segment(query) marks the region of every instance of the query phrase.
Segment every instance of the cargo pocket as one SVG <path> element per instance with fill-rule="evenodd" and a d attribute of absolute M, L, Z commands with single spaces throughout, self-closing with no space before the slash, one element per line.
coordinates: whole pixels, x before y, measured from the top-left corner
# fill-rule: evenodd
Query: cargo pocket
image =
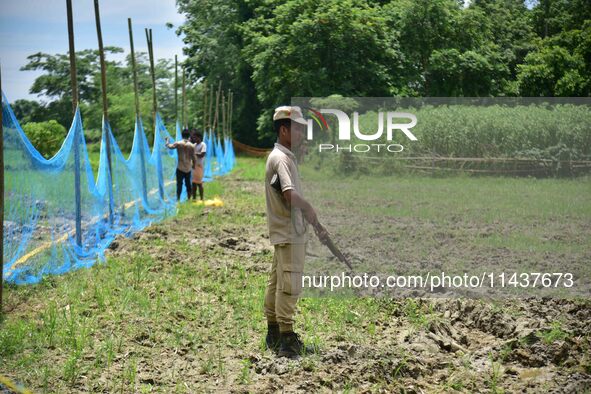
<path fill-rule="evenodd" d="M 300 295 L 302 291 L 302 271 L 290 271 L 284 270 L 282 274 L 283 283 L 283 287 L 282 291 L 287 295 L 296 296 Z"/>

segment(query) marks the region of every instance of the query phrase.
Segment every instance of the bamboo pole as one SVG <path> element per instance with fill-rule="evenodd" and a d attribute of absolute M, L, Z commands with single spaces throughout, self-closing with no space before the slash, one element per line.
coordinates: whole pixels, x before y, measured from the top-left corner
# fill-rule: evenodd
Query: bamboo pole
<path fill-rule="evenodd" d="M 232 138 L 233 133 L 232 128 L 233 130 L 233 108 L 234 100 L 233 98 L 234 94 L 231 90 L 230 95 L 230 108 L 229 115 L 230 119 L 229 124 L 230 128 L 229 133 L 230 133 L 229 137 Z"/>
<path fill-rule="evenodd" d="M 156 127 L 157 102 L 156 90 L 156 86 L 154 61 L 153 46 L 152 29 L 147 29 L 146 27 L 145 31 L 148 44 L 148 48 L 150 63 L 150 70 L 153 88 L 153 111 L 154 127 Z"/>
<path fill-rule="evenodd" d="M 153 42 L 152 29 L 146 29 L 145 30 L 147 40 L 150 65 L 150 71 L 153 89 L 153 106 L 152 110 L 153 114 L 153 119 L 154 133 L 156 132 L 157 122 L 157 103 L 156 84 L 154 60 Z M 159 154 L 157 157 L 159 174 L 158 179 L 158 184 L 159 198 L 164 202 L 164 188 L 163 179 L 161 171 L 161 158 Z M 146 167 L 144 155 L 142 153 L 142 171 L 144 186 L 144 193 L 147 204 L 148 201 L 147 196 L 146 175 Z"/>
<path fill-rule="evenodd" d="M 137 69 L 135 56 L 133 36 L 132 26 L 132 22 L 131 18 L 128 18 L 128 25 L 130 44 L 130 50 L 132 69 L 134 88 L 135 107 L 136 115 L 136 120 L 140 118 L 140 106 L 139 93 L 137 73 Z"/>
<path fill-rule="evenodd" d="M 0 218 L 2 221 L 2 226 L 0 226 L 0 317 L 3 313 L 3 270 L 4 264 L 3 251 L 4 229 L 4 187 L 5 189 L 4 180 L 4 153 L 3 140 L 4 136 L 3 125 L 3 99 L 1 79 L 1 64 L 0 66 L 0 189 Z"/>
<path fill-rule="evenodd" d="M 106 67 L 100 19 L 99 0 L 94 0 L 95 17 L 98 41 L 101 72 L 101 83 L 102 95 L 103 111 L 104 123 L 108 124 L 108 109 L 107 92 L 106 71 Z M 106 135 L 106 143 L 109 178 L 109 224 L 113 225 L 113 195 L 112 172 L 111 144 L 110 135 Z"/>
<path fill-rule="evenodd" d="M 226 106 L 226 122 L 225 120 L 226 126 L 226 132 L 225 136 L 226 138 L 229 132 L 229 118 L 230 100 L 230 91 L 229 89 L 227 93 Z"/>
<path fill-rule="evenodd" d="M 184 129 L 188 128 L 186 116 L 186 78 L 185 80 L 186 72 L 185 67 L 186 66 L 182 65 L 182 121 L 183 129 Z"/>
<path fill-rule="evenodd" d="M 203 87 L 203 118 L 202 116 L 203 124 L 203 132 L 205 132 L 207 125 L 207 110 L 208 106 L 207 101 L 208 94 L 207 89 L 208 89 L 207 82 L 204 78 Z"/>
<path fill-rule="evenodd" d="M 140 102 L 139 87 L 137 73 L 137 65 L 135 55 L 133 36 L 132 22 L 131 18 L 128 18 L 128 27 L 130 43 L 130 50 L 132 69 L 134 88 L 135 113 L 136 115 L 136 123 L 138 126 L 141 122 Z M 143 144 L 140 144 L 140 152 L 141 172 L 142 194 L 146 202 L 147 200 L 147 190 L 146 171 L 145 160 L 143 152 Z"/>
<path fill-rule="evenodd" d="M 231 89 L 228 89 L 227 103 L 226 108 L 226 120 L 227 124 L 226 129 L 226 133 L 225 137 L 227 138 L 230 128 L 230 122 L 229 124 L 230 119 L 230 115 L 231 95 Z"/>
<path fill-rule="evenodd" d="M 178 119 L 178 58 L 176 54 L 175 56 L 175 84 L 174 82 L 175 90 L 174 96 L 175 98 L 174 104 L 175 114 L 175 123 Z"/>
<path fill-rule="evenodd" d="M 214 91 L 210 86 L 209 90 L 210 90 L 209 100 L 208 121 L 208 125 L 207 125 L 210 132 L 212 129 L 212 125 L 213 97 Z"/>
<path fill-rule="evenodd" d="M 80 136 L 78 130 L 74 132 L 76 136 L 74 146 L 74 157 L 75 167 L 74 171 L 75 203 L 75 223 L 76 233 L 75 235 L 77 247 L 82 247 L 81 210 L 80 170 L 80 163 L 79 140 Z M 74 39 L 72 4 L 72 0 L 66 0 L 67 10 L 69 45 L 70 73 L 71 79 L 72 95 L 73 111 L 75 115 L 78 104 L 78 92 L 76 72 L 76 61 Z"/>
<path fill-rule="evenodd" d="M 221 92 L 222 81 L 220 80 L 218 85 L 218 89 L 216 93 L 216 98 L 215 111 L 213 129 L 214 133 L 215 133 L 218 126 L 218 121 L 219 113 L 218 111 L 219 107 L 219 103 Z"/>
<path fill-rule="evenodd" d="M 226 123 L 226 108 L 225 95 L 223 91 L 222 90 L 221 103 L 221 120 L 222 124 L 221 131 L 223 137 L 225 137 L 227 124 Z"/>
<path fill-rule="evenodd" d="M 68 25 L 69 47 L 70 73 L 71 84 L 72 90 L 72 98 L 73 114 L 75 114 L 77 108 L 78 102 L 78 93 L 76 71 L 76 61 L 75 57 L 74 36 L 73 23 L 72 8 L 72 4 L 71 0 L 66 0 L 67 6 L 67 19 Z"/>

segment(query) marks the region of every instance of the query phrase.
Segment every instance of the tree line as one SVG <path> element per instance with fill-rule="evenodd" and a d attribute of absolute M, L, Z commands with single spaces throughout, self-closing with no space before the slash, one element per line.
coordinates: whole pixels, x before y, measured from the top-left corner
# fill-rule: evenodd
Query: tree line
<path fill-rule="evenodd" d="M 346 96 L 400 96 L 419 97 L 478 96 L 589 96 L 591 92 L 591 0 L 475 0 L 465 3 L 459 0 L 177 0 L 178 10 L 186 16 L 186 22 L 177 28 L 185 43 L 189 109 L 189 123 L 201 129 L 203 80 L 216 87 L 218 81 L 234 92 L 233 134 L 242 142 L 257 146 L 269 146 L 273 140 L 271 121 L 273 107 L 290 102 L 291 97 Z M 30 91 L 49 98 L 46 103 L 18 99 L 13 105 L 19 119 L 25 122 L 54 119 L 67 127 L 71 119 L 68 56 L 38 53 L 31 56 L 24 70 L 43 70 L 44 74 L 37 78 Z M 111 125 L 117 138 L 130 138 L 133 134 L 134 110 L 130 58 L 123 62 L 108 61 L 107 71 Z M 81 108 L 87 129 L 100 128 L 101 109 L 98 51 L 86 50 L 78 53 Z M 174 61 L 161 59 L 156 66 L 159 108 L 168 124 L 177 118 L 174 106 Z M 142 112 L 149 115 L 151 91 L 146 54 L 138 58 Z M 122 48 L 108 47 L 108 55 L 122 52 Z M 143 116 L 147 131 L 152 129 L 150 117 Z"/>

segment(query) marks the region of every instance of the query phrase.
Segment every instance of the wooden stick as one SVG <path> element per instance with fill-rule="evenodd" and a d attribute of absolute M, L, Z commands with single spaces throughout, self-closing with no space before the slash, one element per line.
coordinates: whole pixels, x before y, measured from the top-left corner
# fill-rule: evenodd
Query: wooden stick
<path fill-rule="evenodd" d="M 72 4 L 71 0 L 66 0 L 67 6 L 67 19 L 68 25 L 69 47 L 70 72 L 72 92 L 72 101 L 73 113 L 75 114 L 77 108 L 78 102 L 78 90 L 77 86 L 76 65 L 75 51 L 74 40 L 73 19 L 72 12 Z"/>
<path fill-rule="evenodd" d="M 222 125 L 221 129 L 222 135 L 223 136 L 225 137 L 226 131 L 226 111 L 225 96 L 223 91 L 222 90 L 221 105 L 221 111 Z"/>
<path fill-rule="evenodd" d="M 229 133 L 229 122 L 230 114 L 229 116 L 230 104 L 230 100 L 231 90 L 228 90 L 228 93 L 226 101 L 226 128 L 225 137 L 227 137 Z"/>
<path fill-rule="evenodd" d="M 75 130 L 76 136 L 74 146 L 74 158 L 75 166 L 74 170 L 75 204 L 75 216 L 76 242 L 77 246 L 82 247 L 81 211 L 81 202 L 80 179 L 80 170 L 79 133 Z M 66 0 L 67 10 L 68 31 L 69 41 L 70 74 L 71 78 L 73 110 L 75 116 L 78 104 L 78 93 L 76 73 L 76 61 L 74 41 L 73 16 L 72 9 L 72 0 Z"/>
<path fill-rule="evenodd" d="M 212 124 L 213 98 L 214 90 L 210 87 L 209 105 L 208 116 L 208 128 L 211 132 L 212 128 Z"/>
<path fill-rule="evenodd" d="M 132 66 L 132 70 L 134 86 L 135 107 L 136 115 L 136 122 L 139 126 L 141 120 L 140 105 L 139 91 L 139 87 L 137 75 L 137 67 L 136 63 L 133 36 L 132 23 L 131 18 L 128 18 L 128 26 L 130 42 L 130 46 Z M 143 151 L 141 148 L 144 144 L 140 144 L 140 153 L 141 171 L 142 193 L 147 202 L 147 188 L 145 160 Z M 147 38 L 148 36 L 146 31 Z"/>
<path fill-rule="evenodd" d="M 98 41 L 101 72 L 101 87 L 102 91 L 103 113 L 105 125 L 108 122 L 108 109 L 107 92 L 106 71 L 106 67 L 100 19 L 99 0 L 94 0 L 95 17 Z M 109 222 L 111 226 L 113 223 L 113 195 L 112 172 L 111 149 L 111 143 L 110 136 L 107 134 L 106 139 L 107 159 L 108 163 L 109 179 L 108 185 L 109 189 Z"/>
<path fill-rule="evenodd" d="M 175 84 L 174 82 L 175 91 L 174 95 L 175 99 L 174 103 L 175 117 L 175 123 L 178 119 L 178 58 L 176 54 L 175 55 Z"/>
<path fill-rule="evenodd" d="M 186 116 L 186 72 L 184 64 L 182 67 L 182 119 L 183 129 L 184 129 L 188 128 Z"/>
<path fill-rule="evenodd" d="M 135 106 L 136 116 L 138 120 L 140 117 L 140 106 L 139 93 L 137 73 L 137 69 L 135 55 L 134 47 L 132 26 L 132 22 L 131 18 L 128 18 L 128 26 L 130 42 L 131 57 L 133 80 L 134 86 Z"/>
<path fill-rule="evenodd" d="M 233 100 L 233 94 L 232 90 L 229 90 L 229 99 L 228 118 L 229 118 L 228 125 L 228 136 L 231 137 L 232 135 L 232 120 Z"/>
<path fill-rule="evenodd" d="M 4 154 L 3 139 L 4 135 L 3 130 L 3 99 L 1 79 L 1 64 L 0 67 L 0 189 L 0 217 L 2 220 L 2 226 L 0 226 L 0 316 L 2 316 L 3 310 L 3 269 L 4 265 L 3 252 L 4 228 L 3 222 L 4 218 L 4 194 L 5 190 L 4 177 Z"/>
<path fill-rule="evenodd" d="M 207 100 L 208 95 L 207 92 L 207 82 L 204 78 L 203 87 L 203 132 L 205 132 L 207 123 L 207 107 L 208 109 Z"/>
<path fill-rule="evenodd" d="M 153 109 L 154 129 L 156 126 L 157 102 L 156 89 L 156 84 L 155 73 L 153 48 L 152 29 L 147 29 L 146 27 L 145 31 L 148 45 L 149 58 L 150 62 L 150 70 L 153 88 L 153 106 L 152 111 Z"/>
<path fill-rule="evenodd" d="M 213 128 L 212 128 L 214 132 L 215 133 L 218 126 L 218 117 L 219 113 L 218 111 L 221 92 L 222 81 L 220 80 L 219 82 L 218 89 L 216 93 L 216 97 L 215 112 L 214 119 Z"/>

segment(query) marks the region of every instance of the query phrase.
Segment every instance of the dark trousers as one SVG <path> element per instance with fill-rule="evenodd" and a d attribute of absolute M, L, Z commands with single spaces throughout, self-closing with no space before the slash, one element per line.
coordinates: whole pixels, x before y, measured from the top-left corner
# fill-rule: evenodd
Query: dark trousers
<path fill-rule="evenodd" d="M 191 194 L 191 172 L 186 173 L 177 169 L 176 171 L 177 193 L 177 200 L 180 201 L 181 193 L 182 195 L 182 190 L 183 182 L 184 182 L 186 189 L 187 193 L 187 197 L 190 198 Z"/>

